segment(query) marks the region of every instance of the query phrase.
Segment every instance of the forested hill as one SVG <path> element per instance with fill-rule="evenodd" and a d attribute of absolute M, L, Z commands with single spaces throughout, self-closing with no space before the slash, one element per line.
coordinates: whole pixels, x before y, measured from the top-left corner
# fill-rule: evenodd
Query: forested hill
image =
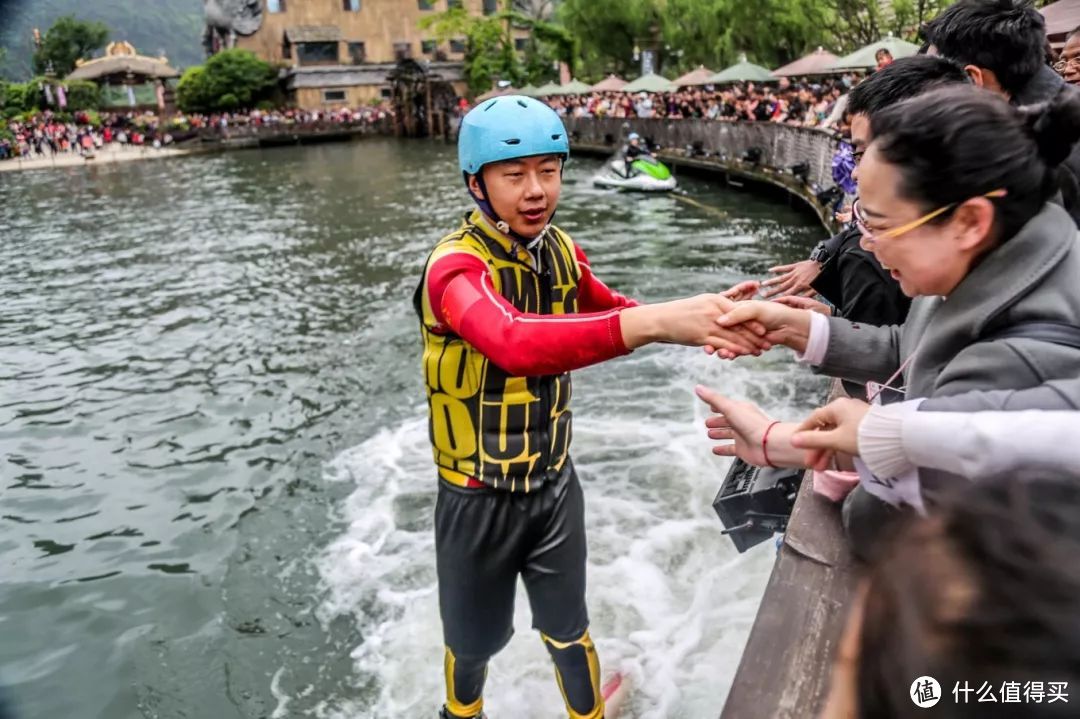
<path fill-rule="evenodd" d="M 79 19 L 103 21 L 111 29 L 110 40 L 127 40 L 141 53 L 155 56 L 164 51 L 173 67 L 181 68 L 199 63 L 204 59 L 201 44 L 203 25 L 203 0 L 0 0 L 0 48 L 6 49 L 6 57 L 0 65 L 0 77 L 15 80 L 25 80 L 31 76 L 32 30 L 36 27 L 44 33 L 58 17 L 72 15 Z"/>

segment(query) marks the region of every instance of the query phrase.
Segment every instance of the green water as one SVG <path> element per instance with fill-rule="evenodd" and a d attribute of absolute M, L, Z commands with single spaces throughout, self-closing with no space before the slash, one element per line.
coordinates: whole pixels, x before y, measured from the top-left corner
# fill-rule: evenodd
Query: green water
<path fill-rule="evenodd" d="M 374 141 L 0 175 L 0 460 L 0 559 L 0 682 L 22 718 L 424 717 L 438 707 L 441 670 L 430 517 L 434 497 L 418 363 L 419 337 L 408 300 L 426 251 L 469 208 L 450 149 L 439 144 Z M 710 456 L 691 387 L 702 380 L 789 414 L 812 404 L 821 386 L 782 354 L 724 365 L 690 349 L 663 346 L 578 374 L 575 453 L 589 503 L 591 612 L 602 661 L 638 679 L 635 707 L 642 716 L 714 717 L 728 686 L 771 565 L 770 546 L 737 556 L 708 507 L 725 465 Z M 777 262 L 800 258 L 822 233 L 810 220 L 784 205 L 681 178 L 689 197 L 717 209 L 709 212 L 672 198 L 600 192 L 587 181 L 601 163 L 581 158 L 570 165 L 558 220 L 590 253 L 593 268 L 613 286 L 640 299 L 657 300 L 726 287 Z M 558 717 L 561 705 L 542 648 L 529 631 L 525 603 L 519 605 L 517 638 L 493 666 L 488 692 L 492 717 Z"/>

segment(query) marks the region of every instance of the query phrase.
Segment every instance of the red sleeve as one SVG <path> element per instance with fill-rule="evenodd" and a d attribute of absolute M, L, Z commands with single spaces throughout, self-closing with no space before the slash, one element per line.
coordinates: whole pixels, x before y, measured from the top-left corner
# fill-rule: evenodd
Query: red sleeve
<path fill-rule="evenodd" d="M 587 257 L 580 247 L 575 246 L 576 256 L 582 273 L 579 281 L 578 300 L 578 307 L 581 312 L 598 312 L 612 309 L 638 306 L 639 303 L 612 290 L 593 274 Z"/>
<path fill-rule="evenodd" d="M 428 289 L 431 305 L 439 322 L 481 351 L 489 360 L 513 376 L 534 376 L 558 374 L 594 364 L 629 353 L 622 339 L 620 316 L 621 306 L 601 312 L 566 315 L 523 314 L 494 290 L 486 264 L 475 256 L 454 252 L 436 260 L 428 270 Z"/>

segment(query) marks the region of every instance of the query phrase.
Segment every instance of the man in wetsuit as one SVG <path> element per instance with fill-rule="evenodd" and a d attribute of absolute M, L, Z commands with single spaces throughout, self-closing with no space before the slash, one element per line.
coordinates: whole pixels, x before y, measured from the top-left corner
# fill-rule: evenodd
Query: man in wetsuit
<path fill-rule="evenodd" d="M 439 481 L 435 514 L 436 556 L 445 648 L 446 702 L 439 715 L 445 719 L 481 717 L 487 662 L 510 640 L 516 577 L 523 577 L 536 627 L 552 658 L 570 718 L 599 719 L 604 713 L 598 658 L 589 634 L 585 595 L 586 545 L 582 491 L 569 456 L 571 370 L 623 355 L 656 341 L 754 351 L 768 346 L 753 330 L 721 335 L 716 320 L 733 302 L 720 295 L 707 295 L 655 305 L 640 305 L 610 289 L 594 275 L 586 256 L 567 234 L 550 224 L 560 195 L 562 167 L 570 152 L 565 128 L 554 110 L 529 97 L 505 96 L 482 103 L 463 119 L 459 139 L 459 160 L 470 194 L 479 207 L 467 214 L 461 227 L 438 243 L 428 259 L 414 299 L 424 342 L 423 368 L 430 409 L 430 434 Z"/>

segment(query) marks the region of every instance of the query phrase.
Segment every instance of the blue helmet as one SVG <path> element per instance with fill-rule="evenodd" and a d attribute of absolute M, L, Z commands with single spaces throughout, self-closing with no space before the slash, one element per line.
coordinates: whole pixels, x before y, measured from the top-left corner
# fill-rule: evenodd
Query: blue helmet
<path fill-rule="evenodd" d="M 565 127 L 556 112 L 545 104 L 535 99 L 519 95 L 507 95 L 487 100 L 471 110 L 462 120 L 458 142 L 459 165 L 463 173 L 475 176 L 485 164 L 529 156 L 555 154 L 568 158 L 569 144 Z"/>

